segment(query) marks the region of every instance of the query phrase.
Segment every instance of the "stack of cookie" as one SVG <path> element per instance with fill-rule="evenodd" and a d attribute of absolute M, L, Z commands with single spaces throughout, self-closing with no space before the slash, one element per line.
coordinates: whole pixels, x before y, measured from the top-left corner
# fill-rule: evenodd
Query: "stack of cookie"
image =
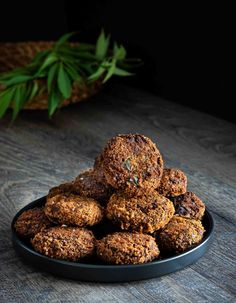
<path fill-rule="evenodd" d="M 201 222 L 205 209 L 204 203 L 192 192 L 187 192 L 187 178 L 181 170 L 172 168 L 164 168 L 162 156 L 154 143 L 147 137 L 137 134 L 130 134 L 126 135 L 119 135 L 109 140 L 101 154 L 95 160 L 94 167 L 82 173 L 74 180 L 51 189 L 48 194 L 46 203 L 43 208 L 30 209 L 21 214 L 15 224 L 16 231 L 20 236 L 30 238 L 35 250 L 47 256 L 54 258 L 76 261 L 96 254 L 103 262 L 115 264 L 138 264 L 151 261 L 166 253 L 180 253 L 185 251 L 201 241 L 204 233 L 204 228 Z M 96 231 L 107 219 L 113 227 L 105 224 L 105 233 L 102 238 L 95 237 Z"/>

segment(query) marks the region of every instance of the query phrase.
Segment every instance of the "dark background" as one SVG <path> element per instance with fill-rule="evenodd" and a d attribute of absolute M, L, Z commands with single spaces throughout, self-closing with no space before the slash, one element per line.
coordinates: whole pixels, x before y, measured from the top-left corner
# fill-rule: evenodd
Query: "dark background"
<path fill-rule="evenodd" d="M 232 47 L 235 37 L 232 12 L 234 8 L 215 4 L 210 6 L 203 5 L 174 5 L 169 3 L 166 7 L 159 5 L 157 1 L 118 1 L 112 0 L 90 1 L 58 1 L 37 1 L 25 2 L 8 1 L 1 4 L 0 33 L 0 41 L 49 40 L 56 39 L 66 31 L 79 31 L 78 39 L 88 42 L 94 42 L 102 27 L 107 33 L 111 33 L 113 38 L 126 46 L 129 55 L 141 57 L 145 63 L 136 77 L 122 79 L 118 78 L 112 81 L 119 81 L 151 91 L 160 96 L 212 114 L 230 121 L 234 121 L 234 111 L 235 93 L 232 89 L 231 67 L 233 60 Z"/>

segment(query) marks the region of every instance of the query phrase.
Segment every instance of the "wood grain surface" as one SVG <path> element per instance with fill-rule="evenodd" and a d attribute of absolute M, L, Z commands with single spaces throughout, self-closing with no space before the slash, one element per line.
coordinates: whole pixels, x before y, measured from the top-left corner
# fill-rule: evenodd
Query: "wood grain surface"
<path fill-rule="evenodd" d="M 86 102 L 66 108 L 57 113 L 54 118 L 48 121 L 46 112 L 23 112 L 13 125 L 9 125 L 9 115 L 0 121 L 0 302 L 102 302 L 143 302 L 236 302 L 236 235 L 236 126 L 210 116 L 167 101 L 145 92 L 119 85 L 106 89 L 97 96 Z M 159 278 L 137 282 L 119 284 L 89 283 L 62 279 L 40 271 L 23 263 L 12 248 L 10 226 L 12 218 L 19 209 L 30 202 L 46 194 L 49 188 L 63 181 L 72 179 L 81 171 L 93 164 L 93 159 L 101 149 L 107 139 L 118 133 L 129 133 L 138 132 L 151 137 L 157 144 L 164 156 L 166 166 L 178 167 L 184 170 L 188 177 L 189 190 L 193 191 L 203 199 L 214 217 L 216 227 L 213 245 L 207 254 L 195 264 L 181 271 Z"/>

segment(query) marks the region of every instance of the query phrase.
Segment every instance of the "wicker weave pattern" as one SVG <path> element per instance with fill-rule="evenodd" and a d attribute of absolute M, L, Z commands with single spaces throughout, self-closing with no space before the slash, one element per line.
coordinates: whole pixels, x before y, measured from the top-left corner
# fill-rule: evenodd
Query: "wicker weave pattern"
<path fill-rule="evenodd" d="M 46 42 L 42 41 L 40 42 L 30 42 L 8 43 L 0 43 L 0 72 L 5 72 L 15 68 L 22 67 L 30 63 L 33 58 L 38 52 L 50 49 L 54 44 L 54 42 Z M 72 91 L 72 95 L 70 99 L 64 100 L 62 107 L 70 104 L 71 103 L 76 103 L 85 99 L 95 94 L 101 87 L 101 82 L 97 81 L 91 85 L 86 85 L 82 86 L 74 85 Z M 48 97 L 47 92 L 41 95 L 34 98 L 30 103 L 26 103 L 23 109 L 47 109 L 47 101 Z M 2 89 L 0 86 L 0 91 Z"/>

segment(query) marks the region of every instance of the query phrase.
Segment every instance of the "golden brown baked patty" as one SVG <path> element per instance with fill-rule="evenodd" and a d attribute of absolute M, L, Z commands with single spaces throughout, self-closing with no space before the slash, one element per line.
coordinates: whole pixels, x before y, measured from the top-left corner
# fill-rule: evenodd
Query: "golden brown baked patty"
<path fill-rule="evenodd" d="M 157 190 L 161 195 L 174 197 L 185 193 L 187 189 L 187 178 L 186 176 L 181 170 L 173 168 L 163 169 L 163 173 L 160 184 Z"/>
<path fill-rule="evenodd" d="M 52 222 L 49 221 L 44 212 L 43 208 L 34 208 L 25 211 L 18 217 L 16 221 L 14 226 L 16 231 L 19 236 L 23 237 L 27 237 L 31 238 L 32 237 L 39 232 L 44 229 L 53 226 Z"/>
<path fill-rule="evenodd" d="M 31 240 L 32 244 L 35 250 L 47 256 L 52 258 L 76 261 L 84 257 L 90 256 L 93 254 L 95 246 L 95 238 L 92 232 L 88 230 L 83 228 L 73 227 L 54 227 L 47 229 L 40 232 Z"/>
<path fill-rule="evenodd" d="M 92 226 L 98 223 L 102 220 L 103 216 L 103 209 L 98 202 L 91 198 L 84 197 L 72 194 L 68 195 L 59 194 L 53 197 L 48 197 L 46 202 L 44 211 L 47 217 L 52 221 L 56 223 L 77 226 L 83 227 L 86 226 Z"/>
<path fill-rule="evenodd" d="M 174 208 L 173 204 L 170 200 L 154 191 L 148 193 L 141 196 L 135 196 L 131 197 L 126 195 L 122 192 L 113 194 L 108 202 L 106 212 L 107 218 L 120 225 L 122 229 L 129 230 L 129 229 L 141 232 L 153 233 L 154 231 L 164 227 L 167 224 L 174 214 Z"/>
<path fill-rule="evenodd" d="M 97 242 L 97 254 L 99 258 L 108 263 L 119 264 L 137 264 L 149 262 L 158 257 L 159 253 L 159 250 L 154 238 L 149 235 L 139 233 L 118 232 L 108 235 L 102 239 Z"/>
<path fill-rule="evenodd" d="M 73 186 L 75 191 L 86 197 L 92 198 L 99 201 L 100 202 L 107 202 L 112 193 L 112 187 L 107 183 L 102 170 L 90 169 L 80 174 L 75 180 Z"/>
<path fill-rule="evenodd" d="M 180 253 L 185 251 L 190 248 L 194 245 L 199 243 L 202 240 L 204 232 L 204 228 L 202 225 L 201 221 L 197 220 L 189 219 L 185 218 L 175 215 L 170 221 L 164 229 L 160 232 L 159 237 L 159 241 L 157 241 L 162 249 L 165 251 Z"/>
<path fill-rule="evenodd" d="M 117 189 L 121 189 L 129 193 L 136 194 L 142 193 L 148 190 L 157 188 L 160 182 L 163 170 L 163 161 L 160 153 L 155 144 L 148 138 L 142 135 L 136 134 L 135 135 L 130 134 L 126 135 L 118 135 L 110 140 L 105 147 L 100 161 L 103 160 L 103 167 L 105 176 L 108 183 L 113 187 Z"/>
<path fill-rule="evenodd" d="M 200 198 L 199 198 L 192 192 L 186 192 L 185 194 L 175 197 L 172 200 L 174 204 L 175 208 L 175 213 L 183 217 L 199 220 L 202 220 L 203 216 L 205 212 L 205 205 Z"/>
<path fill-rule="evenodd" d="M 73 181 L 69 182 L 63 183 L 57 186 L 50 189 L 48 194 L 47 197 L 50 198 L 59 194 L 66 194 L 75 193 L 74 186 L 74 182 Z"/>

